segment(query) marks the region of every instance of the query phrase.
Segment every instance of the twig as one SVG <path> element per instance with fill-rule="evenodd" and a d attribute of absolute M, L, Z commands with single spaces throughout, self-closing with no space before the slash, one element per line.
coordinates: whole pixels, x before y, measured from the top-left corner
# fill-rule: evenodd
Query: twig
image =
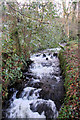
<path fill-rule="evenodd" d="M 33 20 L 35 20 L 41 23 L 46 24 L 51 24 L 48 22 L 44 22 L 38 19 L 32 18 L 31 17 L 26 15 L 15 9 L 7 2 L 7 3 L 9 6 L 11 8 L 15 11 L 21 14 L 21 15 Z"/>

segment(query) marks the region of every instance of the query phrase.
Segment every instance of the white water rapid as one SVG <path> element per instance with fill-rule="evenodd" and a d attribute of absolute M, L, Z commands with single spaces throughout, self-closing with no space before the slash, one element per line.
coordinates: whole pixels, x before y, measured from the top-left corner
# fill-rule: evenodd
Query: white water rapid
<path fill-rule="evenodd" d="M 33 55 L 31 55 L 31 60 L 34 62 L 29 66 L 29 70 L 24 73 L 26 77 L 26 83 L 25 87 L 21 93 L 20 94 L 18 98 L 16 96 L 18 92 L 17 90 L 13 95 L 12 99 L 10 100 L 11 104 L 10 105 L 6 110 L 6 118 L 27 118 L 25 119 L 29 120 L 29 118 L 35 118 L 35 120 L 40 119 L 38 118 L 43 118 L 43 120 L 46 120 L 48 118 L 56 119 L 58 115 L 58 110 L 56 106 L 58 106 L 58 102 L 60 102 L 62 100 L 63 96 L 63 94 L 61 98 L 61 93 L 63 90 L 63 86 L 61 73 L 59 60 L 57 56 L 57 52 L 55 55 L 51 50 L 47 50 Z"/>

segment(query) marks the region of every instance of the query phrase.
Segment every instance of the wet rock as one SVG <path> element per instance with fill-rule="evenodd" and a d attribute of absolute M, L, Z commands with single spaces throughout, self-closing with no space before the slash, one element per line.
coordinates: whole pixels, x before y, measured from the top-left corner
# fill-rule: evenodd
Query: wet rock
<path fill-rule="evenodd" d="M 46 57 L 45 53 L 44 55 L 43 53 L 43 57 Z"/>
<path fill-rule="evenodd" d="M 51 86 L 49 85 L 46 86 L 45 84 L 43 87 L 42 85 L 42 90 L 40 92 L 40 98 L 47 100 L 51 99 L 52 101 L 54 97 L 54 93 L 52 89 L 51 91 Z"/>
<path fill-rule="evenodd" d="M 59 75 L 60 77 L 60 72 L 56 72 L 54 71 L 53 75 L 58 77 Z"/>
<path fill-rule="evenodd" d="M 51 77 L 46 76 L 48 77 L 45 76 L 45 77 L 40 80 L 43 82 L 43 87 L 54 85 L 56 84 L 57 80 L 55 76 L 49 76 Z M 47 84 L 47 82 L 48 82 L 48 83 Z M 45 83 L 45 84 L 44 85 L 44 83 Z M 50 87 L 50 89 L 51 89 L 51 88 Z"/>
<path fill-rule="evenodd" d="M 28 86 L 36 88 L 41 88 L 43 84 L 42 82 L 35 82 L 31 81 L 33 82 L 30 81 L 27 85 Z"/>
<path fill-rule="evenodd" d="M 29 92 L 28 99 L 31 95 L 32 97 L 32 95 L 34 92 L 34 90 L 32 90 Z M 26 97 L 26 94 L 25 95 Z"/>
<path fill-rule="evenodd" d="M 61 82 L 59 82 L 55 85 L 54 92 L 54 101 L 58 110 L 59 110 L 63 102 L 64 97 L 65 93 L 65 88 L 64 90 L 63 82 L 59 81 Z"/>
<path fill-rule="evenodd" d="M 26 80 L 33 78 L 33 74 L 29 72 L 26 72 L 22 74 L 26 77 Z"/>
<path fill-rule="evenodd" d="M 28 72 L 29 66 L 34 62 L 31 60 L 26 60 L 27 66 L 24 62 L 23 68 L 21 70 L 24 74 L 27 70 Z"/>
<path fill-rule="evenodd" d="M 51 66 L 54 67 L 60 67 L 60 63 L 59 62 L 55 62 L 55 64 Z"/>
<path fill-rule="evenodd" d="M 26 60 L 27 66 L 31 65 L 33 62 L 32 60 Z"/>
<path fill-rule="evenodd" d="M 41 64 L 44 68 L 46 65 L 46 63 L 41 63 Z"/>
<path fill-rule="evenodd" d="M 44 84 L 40 82 L 37 83 L 33 84 L 33 87 L 36 88 L 42 88 L 40 87 Z"/>
<path fill-rule="evenodd" d="M 50 58 L 52 59 L 53 58 L 52 54 Z"/>
<path fill-rule="evenodd" d="M 38 112 L 40 115 L 44 110 L 44 113 L 47 119 L 48 118 L 53 118 L 57 117 L 57 113 L 56 108 L 53 101 L 49 100 L 50 101 L 44 100 L 37 100 L 37 101 L 31 104 L 30 105 L 30 109 L 34 112 Z"/>
<path fill-rule="evenodd" d="M 48 60 L 48 58 L 45 59 Z"/>
<path fill-rule="evenodd" d="M 16 96 L 16 98 L 20 98 L 21 96 L 21 92 L 23 91 L 22 87 L 17 93 Z"/>
<path fill-rule="evenodd" d="M 47 54 L 50 56 L 51 54 L 52 53 Z"/>
<path fill-rule="evenodd" d="M 32 89 L 29 91 L 22 92 L 20 97 L 24 98 L 25 96 L 27 100 L 28 98 L 29 100 L 29 97 L 33 95 L 35 90 L 37 89 Z"/>
<path fill-rule="evenodd" d="M 39 57 L 40 55 L 41 54 L 37 54 L 36 57 Z"/>
<path fill-rule="evenodd" d="M 57 57 L 58 54 L 56 53 L 54 53 L 53 56 Z"/>
<path fill-rule="evenodd" d="M 9 100 L 10 98 L 10 96 L 11 98 L 13 94 L 16 90 L 17 89 L 11 88 L 7 91 L 9 92 L 8 97 Z"/>
<path fill-rule="evenodd" d="M 42 91 L 41 89 L 39 96 L 40 94 L 40 98 L 47 100 L 51 99 L 52 100 L 55 102 L 57 109 L 58 110 L 59 110 L 63 102 L 65 91 L 64 93 L 65 90 L 64 89 L 63 82 L 59 81 L 61 82 L 56 83 L 55 85 L 53 84 L 54 87 L 52 87 L 52 84 L 48 85 L 47 84 L 42 86 Z"/>
<path fill-rule="evenodd" d="M 48 67 L 52 65 L 52 63 L 50 62 L 46 63 L 41 63 L 41 64 L 43 67 L 47 66 Z"/>

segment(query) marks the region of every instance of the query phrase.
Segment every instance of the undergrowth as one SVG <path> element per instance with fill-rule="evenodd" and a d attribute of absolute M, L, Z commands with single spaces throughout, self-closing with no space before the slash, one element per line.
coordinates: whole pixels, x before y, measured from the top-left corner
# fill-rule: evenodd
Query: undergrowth
<path fill-rule="evenodd" d="M 71 41 L 70 43 L 69 41 L 69 46 L 66 46 L 66 47 L 64 51 L 60 51 L 59 57 L 60 59 L 61 64 L 61 68 L 63 72 L 63 76 L 65 76 L 65 80 L 64 84 L 66 91 L 66 96 L 64 100 L 64 104 L 63 104 L 60 112 L 59 113 L 59 117 L 57 118 L 68 118 L 79 119 L 79 100 L 80 102 L 79 95 L 79 71 L 78 67 L 80 66 L 79 59 L 78 47 L 78 43 L 73 41 L 73 42 Z"/>

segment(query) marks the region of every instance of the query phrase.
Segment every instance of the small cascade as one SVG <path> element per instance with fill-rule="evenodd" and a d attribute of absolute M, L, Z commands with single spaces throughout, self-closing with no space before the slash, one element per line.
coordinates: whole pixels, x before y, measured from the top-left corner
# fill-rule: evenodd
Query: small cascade
<path fill-rule="evenodd" d="M 64 89 L 63 80 L 61 74 L 60 65 L 59 60 L 57 55 L 58 53 L 58 51 L 55 52 L 55 53 L 48 49 L 49 50 L 43 51 L 42 52 L 32 55 L 31 54 L 31 59 L 33 62 L 29 67 L 28 72 L 27 70 L 24 74 L 26 77 L 26 83 L 24 88 L 22 92 L 18 96 L 16 95 L 20 92 L 19 91 L 15 91 L 12 98 L 8 101 L 10 101 L 10 105 L 6 110 L 6 118 L 26 118 L 29 120 L 29 118 L 35 118 L 35 120 L 38 120 L 38 118 L 43 118 L 43 120 L 47 120 L 48 118 L 55 119 L 58 117 L 58 112 L 60 109 L 62 102 L 63 104 L 64 94 Z"/>

